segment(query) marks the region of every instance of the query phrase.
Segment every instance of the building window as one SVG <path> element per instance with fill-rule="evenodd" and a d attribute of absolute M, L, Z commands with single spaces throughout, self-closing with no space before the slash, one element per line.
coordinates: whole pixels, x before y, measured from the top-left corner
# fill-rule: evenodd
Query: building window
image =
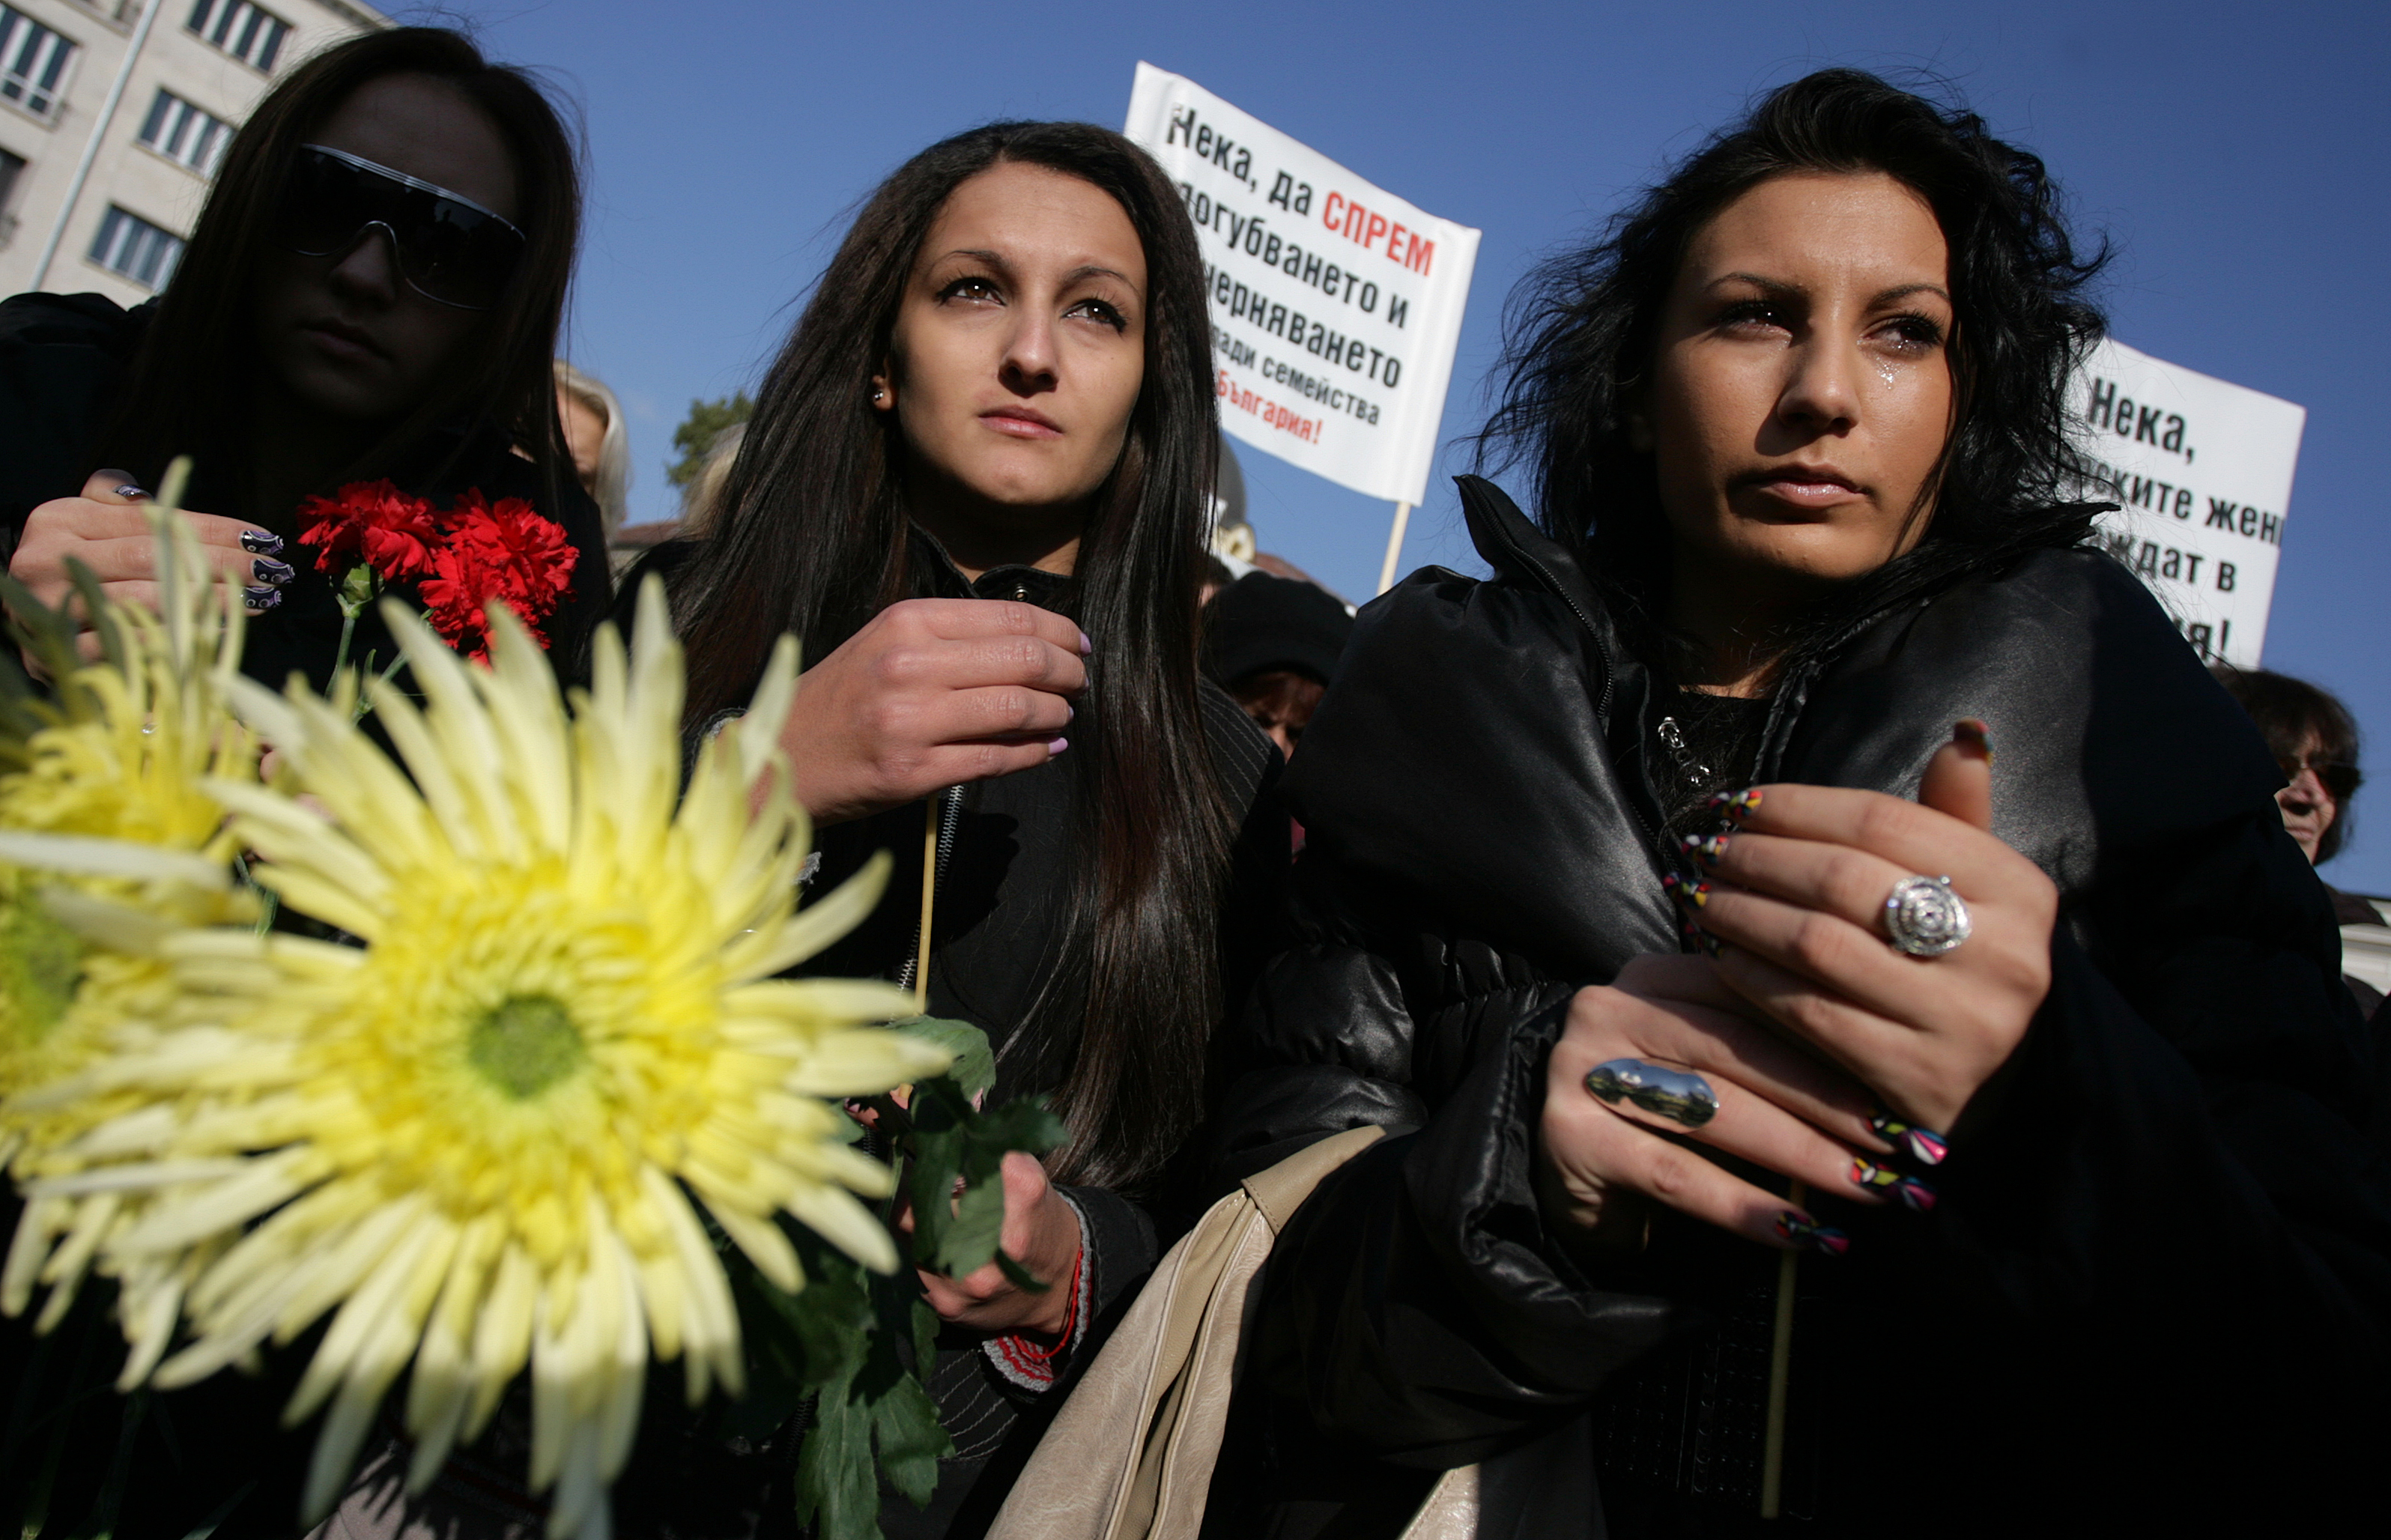
<path fill-rule="evenodd" d="M 158 93 L 139 136 L 139 142 L 204 175 L 213 175 L 232 136 L 232 125 L 162 88 Z"/>
<path fill-rule="evenodd" d="M 290 24 L 247 0 L 196 0 L 186 30 L 262 71 L 271 71 L 291 30 Z"/>
<path fill-rule="evenodd" d="M 18 216 L 8 210 L 16 183 L 28 163 L 25 159 L 6 150 L 0 150 L 0 247 L 5 247 L 12 238 L 18 226 Z"/>
<path fill-rule="evenodd" d="M 113 205 L 107 212 L 89 254 L 92 261 L 153 291 L 163 289 L 172 277 L 186 244 L 182 239 Z"/>
<path fill-rule="evenodd" d="M 11 6 L 0 4 L 0 97 L 15 102 L 35 114 L 48 116 L 55 103 L 56 95 L 75 45 Z"/>

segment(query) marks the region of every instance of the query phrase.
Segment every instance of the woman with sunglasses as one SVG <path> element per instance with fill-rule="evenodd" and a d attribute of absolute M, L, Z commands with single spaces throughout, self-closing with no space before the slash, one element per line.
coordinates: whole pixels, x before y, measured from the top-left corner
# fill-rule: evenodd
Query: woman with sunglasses
<path fill-rule="evenodd" d="M 1365 610 L 1287 779 L 1309 843 L 1298 874 L 1303 942 L 1269 965 L 1220 1127 L 1240 1170 L 1365 1122 L 1390 1132 L 1322 1185 L 1282 1232 L 1260 1291 L 1239 1433 L 1216 1481 L 1207 1534 L 1393 1534 L 1439 1469 L 1474 1465 L 1480 1535 L 2337 1534 L 2353 1500 L 2381 1515 L 2379 1467 L 2391 1395 L 2391 1184 L 2366 1033 L 2338 973 L 2331 902 L 2278 820 L 2267 747 L 2133 576 L 2093 549 L 2067 396 L 2101 323 L 2042 162 L 1953 110 L 1848 70 L 1788 84 L 1520 290 L 1493 441 L 1532 472 L 1533 520 L 1487 481 L 1465 478 L 1462 501 L 1490 579 L 1426 570 Z"/>
<path fill-rule="evenodd" d="M 579 192 L 572 145 L 556 111 L 523 71 L 490 64 L 459 34 L 412 27 L 365 34 L 298 65 L 268 93 L 234 140 L 181 265 L 162 299 L 126 313 L 98 295 L 23 294 L 0 304 L 0 510 L 16 577 L 50 603 L 65 592 L 69 559 L 89 566 L 110 594 L 139 601 L 149 591 L 151 543 L 137 503 L 178 454 L 197 464 L 187 502 L 206 551 L 250 592 L 247 671 L 277 687 L 297 669 L 326 684 L 339 646 L 342 618 L 332 591 L 294 538 L 300 503 L 352 482 L 388 479 L 443 506 L 466 491 L 524 499 L 563 527 L 579 557 L 549 635 L 577 638 L 609 592 L 597 514 L 562 450 L 551 360 L 576 237 Z M 0 1520 L 110 1525 L 95 1503 L 121 1490 L 118 1536 L 289 1534 L 310 1436 L 278 1432 L 290 1379 L 230 1375 L 132 1404 L 84 1391 L 114 1328 L 97 1300 L 39 1343 L 20 1320 L 0 1327 L 0 1399 L 10 1443 L 0 1456 Z M 394 655 L 378 615 L 359 623 L 352 656 Z"/>
<path fill-rule="evenodd" d="M 0 526 L 13 576 L 49 603 L 68 591 L 67 562 L 86 564 L 112 595 L 138 600 L 149 591 L 150 549 L 139 508 L 174 456 L 192 456 L 195 474 L 185 498 L 205 550 L 244 586 L 254 612 L 245 667 L 278 686 L 294 668 L 325 684 L 340 644 L 342 616 L 330 583 L 296 539 L 302 503 L 349 484 L 387 480 L 445 510 L 466 493 L 524 499 L 570 537 L 573 585 L 546 625 L 550 637 L 577 638 L 602 610 L 609 589 L 598 519 L 562 446 L 550 367 L 578 231 L 579 192 L 573 147 L 555 110 L 523 71 L 487 63 L 470 41 L 444 29 L 405 28 L 364 34 L 298 65 L 265 96 L 233 142 L 179 267 L 163 295 L 127 313 L 99 295 L 23 294 L 0 304 Z M 371 612 L 360 620 L 351 657 L 394 654 Z"/>

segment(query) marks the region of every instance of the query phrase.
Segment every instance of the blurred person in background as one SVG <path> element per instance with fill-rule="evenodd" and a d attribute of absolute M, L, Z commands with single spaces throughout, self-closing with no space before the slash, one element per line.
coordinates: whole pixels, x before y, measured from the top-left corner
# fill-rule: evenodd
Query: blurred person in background
<path fill-rule="evenodd" d="M 624 524 L 627 508 L 627 490 L 631 475 L 627 428 L 620 403 L 611 388 L 561 358 L 554 363 L 559 412 L 564 438 L 580 486 L 597 503 L 604 533 L 610 540 Z"/>
<path fill-rule="evenodd" d="M 1344 604 L 1315 584 L 1256 571 L 1226 586 L 1209 599 L 1206 611 L 1207 669 L 1290 759 L 1331 679 L 1354 621 Z"/>
<path fill-rule="evenodd" d="M 694 477 L 683 487 L 677 535 L 687 539 L 704 536 L 713 527 L 719 511 L 724 489 L 746 433 L 745 423 L 735 423 L 724 429 L 707 451 Z"/>
<path fill-rule="evenodd" d="M 2332 861 L 2345 848 L 2351 826 L 2351 800 L 2363 781 L 2359 761 L 2360 736 L 2354 718 L 2334 695 L 2307 681 L 2264 669 L 2240 669 L 2219 663 L 2211 670 L 2258 726 L 2287 783 L 2275 796 L 2286 830 L 2313 866 Z M 2367 898 L 2332 888 L 2336 916 L 2342 925 L 2385 926 L 2385 914 Z M 2373 984 L 2351 974 L 2344 978 L 2369 1015 L 2378 1011 L 2385 994 Z"/>
<path fill-rule="evenodd" d="M 278 688 L 296 669 L 324 689 L 339 649 L 343 618 L 330 581 L 296 540 L 303 501 L 381 478 L 445 507 L 467 491 L 523 500 L 563 530 L 575 552 L 569 589 L 545 628 L 561 651 L 571 649 L 604 612 L 610 591 L 598 510 L 577 482 L 559 415 L 551 365 L 578 239 L 581 192 L 575 147 L 556 109 L 524 71 L 489 63 L 463 35 L 435 28 L 398 28 L 347 40 L 288 71 L 238 132 L 167 292 L 128 313 L 98 294 L 23 294 L 0 304 L 0 524 L 12 575 L 47 603 L 66 594 L 68 561 L 84 562 L 110 594 L 137 602 L 149 596 L 150 543 L 140 508 L 176 455 L 195 461 L 184 501 L 207 555 L 245 586 L 252 611 L 243 668 Z M 352 657 L 396 655 L 380 615 L 369 609 L 357 619 Z"/>

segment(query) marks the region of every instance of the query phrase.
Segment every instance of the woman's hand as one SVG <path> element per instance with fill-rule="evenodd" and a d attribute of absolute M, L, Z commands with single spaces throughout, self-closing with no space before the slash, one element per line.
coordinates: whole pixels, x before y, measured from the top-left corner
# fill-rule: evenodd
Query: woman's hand
<path fill-rule="evenodd" d="M 914 801 L 948 786 L 1002 776 L 1044 764 L 1068 745 L 1062 734 L 1074 715 L 1071 699 L 1086 688 L 1088 640 L 1070 620 L 1022 602 L 915 599 L 885 608 L 847 641 L 804 673 L 781 741 L 794 768 L 795 794 L 818 824 L 844 822 Z"/>
<path fill-rule="evenodd" d="M 72 589 L 67 563 L 72 559 L 92 571 L 109 600 L 158 608 L 154 537 L 141 506 L 149 494 L 133 485 L 128 472 L 103 469 L 91 476 L 80 496 L 42 502 L 29 513 L 8 568 L 11 575 L 45 605 L 56 609 Z M 282 538 L 256 526 L 230 518 L 187 512 L 181 515 L 197 537 L 203 556 L 243 589 L 253 610 L 278 603 L 280 588 L 294 573 L 290 564 L 276 559 L 283 547 Z M 81 616 L 77 645 L 85 659 L 97 659 L 99 646 L 89 616 Z"/>
<path fill-rule="evenodd" d="M 1082 1237 L 1078 1214 L 1052 1185 L 1039 1159 L 1018 1150 L 1004 1157 L 1001 1175 L 1006 1209 L 999 1246 L 1031 1275 L 1049 1286 L 1041 1292 L 1015 1287 L 994 1262 L 959 1279 L 925 1271 L 919 1273 L 929 1303 L 943 1321 L 999 1335 L 1025 1331 L 1051 1337 L 1060 1334 L 1066 1326 L 1073 1280 L 1079 1263 Z M 901 1234 L 912 1233 L 911 1209 L 899 1212 L 897 1223 Z"/>
<path fill-rule="evenodd" d="M 1895 1114 L 1926 1130 L 1949 1130 L 1982 1087 L 2011 1057 L 2049 990 L 2049 946 L 2058 911 L 2057 889 L 2040 869 L 1990 834 L 1990 754 L 1981 724 L 1970 722 L 1936 755 L 1916 804 L 1879 793 L 1790 784 L 1758 787 L 1728 810 L 1737 830 L 1688 847 L 1712 882 L 1679 888 L 1680 900 L 1701 929 L 1723 945 L 1716 970 L 1725 985 L 1868 1083 Z M 1887 938 L 1884 905 L 1896 882 L 1915 874 L 1947 878 L 1970 912 L 1971 935 L 1940 957 L 1914 957 L 1894 950 Z"/>
<path fill-rule="evenodd" d="M 1869 1131 L 1870 1098 L 1865 1087 L 1751 1020 L 1748 1004 L 1723 986 L 1708 958 L 1655 955 L 1634 959 L 1611 986 L 1581 990 L 1570 1003 L 1568 1023 L 1548 1061 L 1544 1105 L 1538 1132 L 1540 1199 L 1548 1220 L 1596 1243 L 1641 1244 L 1645 1197 L 1659 1201 L 1764 1245 L 1841 1248 L 1842 1233 L 1817 1225 L 1806 1212 L 1711 1159 L 1689 1140 L 1863 1203 L 1884 1202 L 1883 1189 L 1855 1179 L 1855 1159 L 1891 1147 Z M 1650 1087 L 1690 1093 L 1690 1103 L 1646 1094 L 1644 1106 L 1621 1081 L 1622 1060 Z"/>

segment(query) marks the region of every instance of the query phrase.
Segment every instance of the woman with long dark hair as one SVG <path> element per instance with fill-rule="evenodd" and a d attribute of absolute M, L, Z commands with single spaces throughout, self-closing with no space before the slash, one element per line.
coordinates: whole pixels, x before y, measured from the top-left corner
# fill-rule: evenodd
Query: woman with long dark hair
<path fill-rule="evenodd" d="M 234 138 L 180 265 L 161 298 L 126 312 L 99 295 L 20 294 L 0 305 L 0 509 L 13 575 L 47 603 L 68 591 L 67 562 L 82 561 L 114 596 L 140 599 L 148 588 L 149 544 L 139 508 L 177 455 L 195 461 L 184 504 L 209 555 L 247 587 L 252 610 L 245 668 L 277 686 L 295 668 L 326 684 L 343 632 L 340 602 L 297 536 L 302 503 L 349 484 L 386 480 L 443 508 L 472 490 L 490 504 L 519 498 L 565 532 L 575 551 L 570 589 L 546 626 L 552 638 L 575 639 L 602 613 L 609 590 L 597 511 L 576 485 L 559 425 L 551 368 L 578 236 L 580 191 L 573 143 L 553 104 L 523 70 L 489 63 L 467 38 L 439 28 L 369 32 L 303 61 L 270 90 Z M 351 656 L 394 655 L 376 615 L 360 616 Z"/>
<path fill-rule="evenodd" d="M 1280 1236 L 1208 1534 L 1394 1534 L 1438 1470 L 1474 1464 L 1479 1534 L 2046 1534 L 2281 1529 L 2361 1495 L 2385 1426 L 2391 1202 L 2364 1033 L 2337 975 L 2332 906 L 2276 817 L 2268 752 L 2136 579 L 2093 550 L 2064 398 L 2100 323 L 2044 165 L 1976 119 L 1846 70 L 1782 87 L 1638 200 L 1597 243 L 1557 259 L 1521 287 L 1489 452 L 1531 472 L 1534 518 L 1475 477 L 1462 497 L 1490 580 L 1424 571 L 1366 610 L 1289 777 L 1306 936 L 1265 971 L 1221 1131 L 1230 1168 L 1251 1171 L 1328 1132 L 1377 1123 L 1393 1132 L 1327 1180 Z"/>
<path fill-rule="evenodd" d="M 1199 679 L 1196 615 L 1217 434 L 1201 260 L 1178 193 L 1151 160 L 1118 134 L 1087 124 L 1010 123 L 973 130 L 924 150 L 886 180 L 860 212 L 764 382 L 709 534 L 655 553 L 690 658 L 691 733 L 747 698 L 778 635 L 795 632 L 808 662 L 785 736 L 799 795 L 821 826 L 819 886 L 834 884 L 883 848 L 906 856 L 876 916 L 813 965 L 832 974 L 911 978 L 925 956 L 929 1011 L 985 1028 L 998 1051 L 996 1098 L 1046 1094 L 1071 1135 L 1047 1164 L 1017 1155 L 1006 1168 L 1005 1249 L 1053 1288 L 1016 1289 L 993 1267 L 963 1281 L 924 1275 L 930 1301 L 949 1325 L 933 1386 L 958 1447 L 927 1514 L 892 1501 L 883 1518 L 891 1534 L 976 1533 L 993 1513 L 1060 1370 L 1080 1362 L 1155 1259 L 1172 1208 L 1174 1158 L 1205 1112 L 1213 1028 L 1257 951 L 1250 938 L 1286 843 L 1262 799 L 1273 754 L 1232 701 Z M 634 1515 L 646 1490 L 688 1493 L 691 1482 L 643 1480 L 636 1464 L 619 1500 Z M 935 837 L 936 887 L 924 947 L 920 850 Z"/>

